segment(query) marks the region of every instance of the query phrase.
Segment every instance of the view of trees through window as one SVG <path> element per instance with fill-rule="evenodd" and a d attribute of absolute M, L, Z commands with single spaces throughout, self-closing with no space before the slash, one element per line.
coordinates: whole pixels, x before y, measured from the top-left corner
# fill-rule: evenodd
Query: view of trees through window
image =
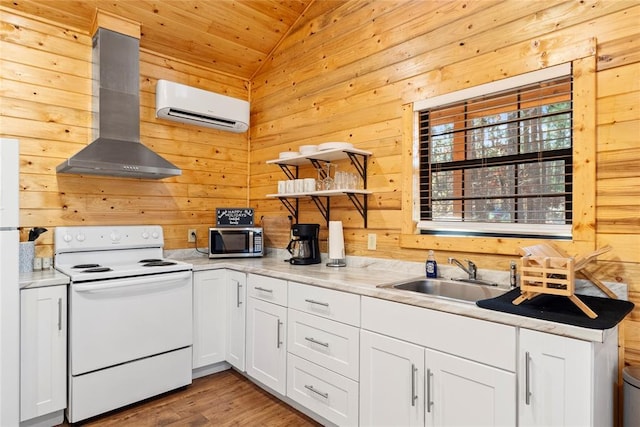
<path fill-rule="evenodd" d="M 572 118 L 571 77 L 563 77 L 492 95 L 434 108 L 420 112 L 420 182 L 421 220 L 535 224 L 571 224 L 572 214 L 571 199 L 572 185 Z"/>

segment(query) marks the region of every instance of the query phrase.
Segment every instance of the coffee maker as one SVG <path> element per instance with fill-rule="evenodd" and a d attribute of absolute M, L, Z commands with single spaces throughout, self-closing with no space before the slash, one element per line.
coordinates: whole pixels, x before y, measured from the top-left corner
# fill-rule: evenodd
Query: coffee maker
<path fill-rule="evenodd" d="M 291 233 L 294 238 L 288 244 L 287 249 L 292 256 L 289 260 L 290 263 L 296 265 L 302 265 L 317 264 L 321 262 L 319 243 L 319 234 L 320 224 L 294 224 L 291 228 Z"/>

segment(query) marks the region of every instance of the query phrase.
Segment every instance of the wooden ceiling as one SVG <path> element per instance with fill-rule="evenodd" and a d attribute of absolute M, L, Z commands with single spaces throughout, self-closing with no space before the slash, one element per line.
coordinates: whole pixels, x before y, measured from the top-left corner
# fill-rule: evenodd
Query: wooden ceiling
<path fill-rule="evenodd" d="M 287 34 L 313 0 L 90 0 L 15 0 L 11 1 L 1 0 L 3 6 L 41 17 L 88 33 L 97 8 L 141 23 L 141 47 L 168 56 L 249 80 L 260 69 L 261 65 Z"/>

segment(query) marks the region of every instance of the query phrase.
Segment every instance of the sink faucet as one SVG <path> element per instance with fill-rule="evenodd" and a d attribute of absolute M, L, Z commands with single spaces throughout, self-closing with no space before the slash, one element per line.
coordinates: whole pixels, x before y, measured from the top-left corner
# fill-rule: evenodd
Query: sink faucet
<path fill-rule="evenodd" d="M 468 263 L 468 268 L 467 268 L 461 264 L 458 260 L 452 257 L 449 257 L 448 260 L 449 264 L 454 264 L 460 268 L 468 274 L 468 278 L 471 280 L 476 280 L 477 273 L 477 269 L 476 264 L 469 260 L 464 260 Z"/>

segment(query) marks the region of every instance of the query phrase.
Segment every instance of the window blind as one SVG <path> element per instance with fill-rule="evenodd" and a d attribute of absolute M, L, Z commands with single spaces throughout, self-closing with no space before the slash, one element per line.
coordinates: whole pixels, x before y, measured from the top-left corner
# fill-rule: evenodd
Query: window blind
<path fill-rule="evenodd" d="M 420 228 L 430 228 L 429 222 L 445 223 L 508 224 L 521 225 L 510 229 L 517 230 L 548 225 L 550 230 L 568 230 L 572 221 L 572 77 L 565 75 L 443 105 L 434 106 L 418 112 L 420 150 L 419 159 Z M 504 232 L 505 227 L 496 227 Z"/>

